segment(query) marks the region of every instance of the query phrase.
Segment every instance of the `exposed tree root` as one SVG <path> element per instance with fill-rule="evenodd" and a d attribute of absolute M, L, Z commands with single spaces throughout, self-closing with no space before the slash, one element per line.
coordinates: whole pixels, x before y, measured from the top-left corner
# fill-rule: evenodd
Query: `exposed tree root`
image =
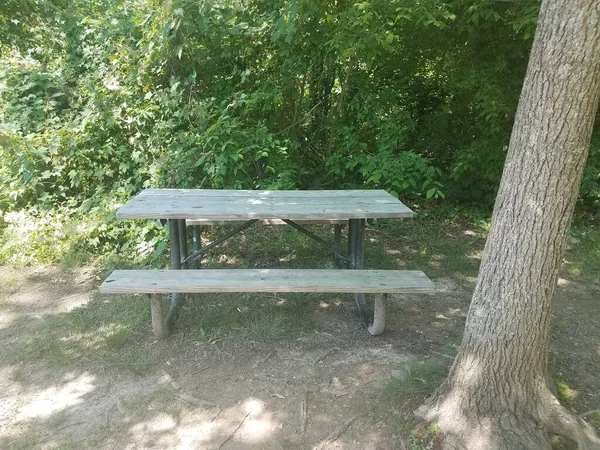
<path fill-rule="evenodd" d="M 544 397 L 539 412 L 523 411 L 519 416 L 508 410 L 499 414 L 488 414 L 483 417 L 472 410 L 465 408 L 464 397 L 451 393 L 438 392 L 415 411 L 416 415 L 430 422 L 435 423 L 442 436 L 444 450 L 548 450 L 550 446 L 550 434 L 557 434 L 571 439 L 577 443 L 580 450 L 600 450 L 600 441 L 592 428 L 584 421 L 561 406 L 551 392 L 543 393 Z"/>
<path fill-rule="evenodd" d="M 548 422 L 549 431 L 571 439 L 577 443 L 580 450 L 600 450 L 600 440 L 591 426 L 582 419 L 564 408 L 555 399 L 555 404 L 550 415 Z"/>

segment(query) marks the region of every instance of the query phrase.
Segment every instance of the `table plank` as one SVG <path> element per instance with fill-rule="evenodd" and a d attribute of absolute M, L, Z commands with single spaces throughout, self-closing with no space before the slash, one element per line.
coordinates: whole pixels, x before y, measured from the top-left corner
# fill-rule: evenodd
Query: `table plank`
<path fill-rule="evenodd" d="M 113 272 L 100 287 L 101 292 L 109 294 L 171 293 L 252 292 L 324 292 L 347 293 L 361 292 L 366 293 L 429 293 L 435 291 L 435 286 L 422 271 L 394 270 L 353 270 L 319 269 L 203 269 L 201 270 L 118 270 Z"/>
<path fill-rule="evenodd" d="M 231 221 L 236 220 L 265 219 L 317 220 L 340 220 L 370 218 L 403 218 L 412 217 L 412 211 L 384 190 L 363 190 L 335 191 L 323 190 L 301 191 L 254 191 L 220 190 L 147 189 L 118 209 L 117 218 L 195 219 Z"/>

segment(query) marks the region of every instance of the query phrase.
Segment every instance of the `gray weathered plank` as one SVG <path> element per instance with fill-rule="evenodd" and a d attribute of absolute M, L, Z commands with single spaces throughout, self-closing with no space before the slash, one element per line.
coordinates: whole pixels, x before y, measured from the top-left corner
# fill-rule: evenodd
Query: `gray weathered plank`
<path fill-rule="evenodd" d="M 403 292 L 426 293 L 435 291 L 434 285 L 422 271 L 374 270 L 289 269 L 204 269 L 202 270 L 115 270 L 100 287 L 101 292 L 109 294 L 166 293 L 257 292 L 325 292 L 348 293 L 360 292 L 367 293 L 398 293 Z"/>
<path fill-rule="evenodd" d="M 281 198 L 314 198 L 314 196 L 331 196 L 344 198 L 349 196 L 367 198 L 380 197 L 384 194 L 393 198 L 387 191 L 380 189 L 346 190 L 277 190 L 273 191 L 267 190 L 244 190 L 222 189 L 184 189 L 150 188 L 143 191 L 138 195 L 157 197 L 155 196 L 167 196 L 174 195 L 192 197 L 198 196 L 203 197 L 218 197 L 227 198 L 231 197 L 252 198 L 260 197 Z"/>
<path fill-rule="evenodd" d="M 256 219 L 281 219 L 323 221 L 334 220 L 345 220 L 359 218 L 401 218 L 412 217 L 412 211 L 384 190 L 336 191 L 252 191 L 149 189 L 141 193 L 121 207 L 117 213 L 117 218 L 195 219 L 214 221 L 230 221 Z"/>
<path fill-rule="evenodd" d="M 245 222 L 244 220 L 234 221 L 195 219 L 190 219 L 186 220 L 186 226 L 193 226 L 197 225 L 202 226 L 224 225 L 241 224 Z M 299 221 L 299 225 L 316 225 L 320 224 L 339 225 L 345 225 L 349 222 L 346 220 L 332 220 L 307 220 Z M 271 226 L 287 225 L 282 219 L 264 219 L 260 221 L 263 225 Z"/>

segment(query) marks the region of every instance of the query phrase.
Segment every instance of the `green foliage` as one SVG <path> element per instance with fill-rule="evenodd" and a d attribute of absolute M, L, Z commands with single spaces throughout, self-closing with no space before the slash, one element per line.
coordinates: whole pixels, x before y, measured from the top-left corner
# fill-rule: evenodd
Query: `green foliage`
<path fill-rule="evenodd" d="M 257 188 L 271 189 L 364 187 L 383 188 L 409 202 L 450 200 L 490 208 L 498 184 L 537 18 L 539 2 L 504 2 L 459 0 L 331 2 L 283 0 L 218 1 L 192 0 L 99 1 L 7 0 L 0 8 L 0 25 L 9 32 L 0 36 L 0 211 L 25 213 L 28 221 L 51 217 L 63 214 L 85 224 L 91 210 L 100 224 L 109 221 L 111 208 L 147 187 Z M 597 211 L 600 194 L 600 144 L 594 143 L 582 188 L 581 206 L 587 211 Z M 110 227 L 115 235 L 103 234 L 95 251 L 117 251 L 127 233 L 138 236 L 121 223 Z M 135 236 L 132 247 L 143 242 Z"/>

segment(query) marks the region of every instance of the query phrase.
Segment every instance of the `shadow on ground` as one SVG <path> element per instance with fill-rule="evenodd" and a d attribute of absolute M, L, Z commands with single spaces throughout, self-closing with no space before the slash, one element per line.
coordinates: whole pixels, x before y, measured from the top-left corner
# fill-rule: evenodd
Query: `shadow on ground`
<path fill-rule="evenodd" d="M 370 230 L 371 251 L 367 255 L 367 265 L 389 268 L 420 268 L 432 275 L 440 290 L 433 295 L 392 295 L 385 334 L 373 339 L 360 326 L 351 297 L 340 295 L 220 295 L 188 297 L 174 335 L 160 342 L 152 336 L 147 300 L 140 296 L 100 296 L 95 290 L 99 280 L 91 270 L 64 271 L 55 267 L 20 270 L 0 268 L 0 438 L 0 448 L 97 449 L 179 448 L 208 449 L 375 449 L 422 448 L 435 442 L 435 432 L 415 420 L 412 412 L 443 379 L 460 342 L 482 244 L 482 237 L 454 229 L 444 238 L 427 229 L 415 242 L 397 230 Z M 553 333 L 552 370 L 565 385 L 562 400 L 578 412 L 598 408 L 600 401 L 600 341 L 593 317 L 598 317 L 599 284 L 561 280 Z M 327 265 L 326 259 L 300 240 L 281 257 L 273 257 L 273 251 L 243 243 L 224 249 L 244 261 L 261 253 L 263 263 L 305 266 L 311 257 Z M 214 256 L 224 264 L 238 264 L 225 253 Z M 460 250 L 447 240 L 462 241 Z"/>

